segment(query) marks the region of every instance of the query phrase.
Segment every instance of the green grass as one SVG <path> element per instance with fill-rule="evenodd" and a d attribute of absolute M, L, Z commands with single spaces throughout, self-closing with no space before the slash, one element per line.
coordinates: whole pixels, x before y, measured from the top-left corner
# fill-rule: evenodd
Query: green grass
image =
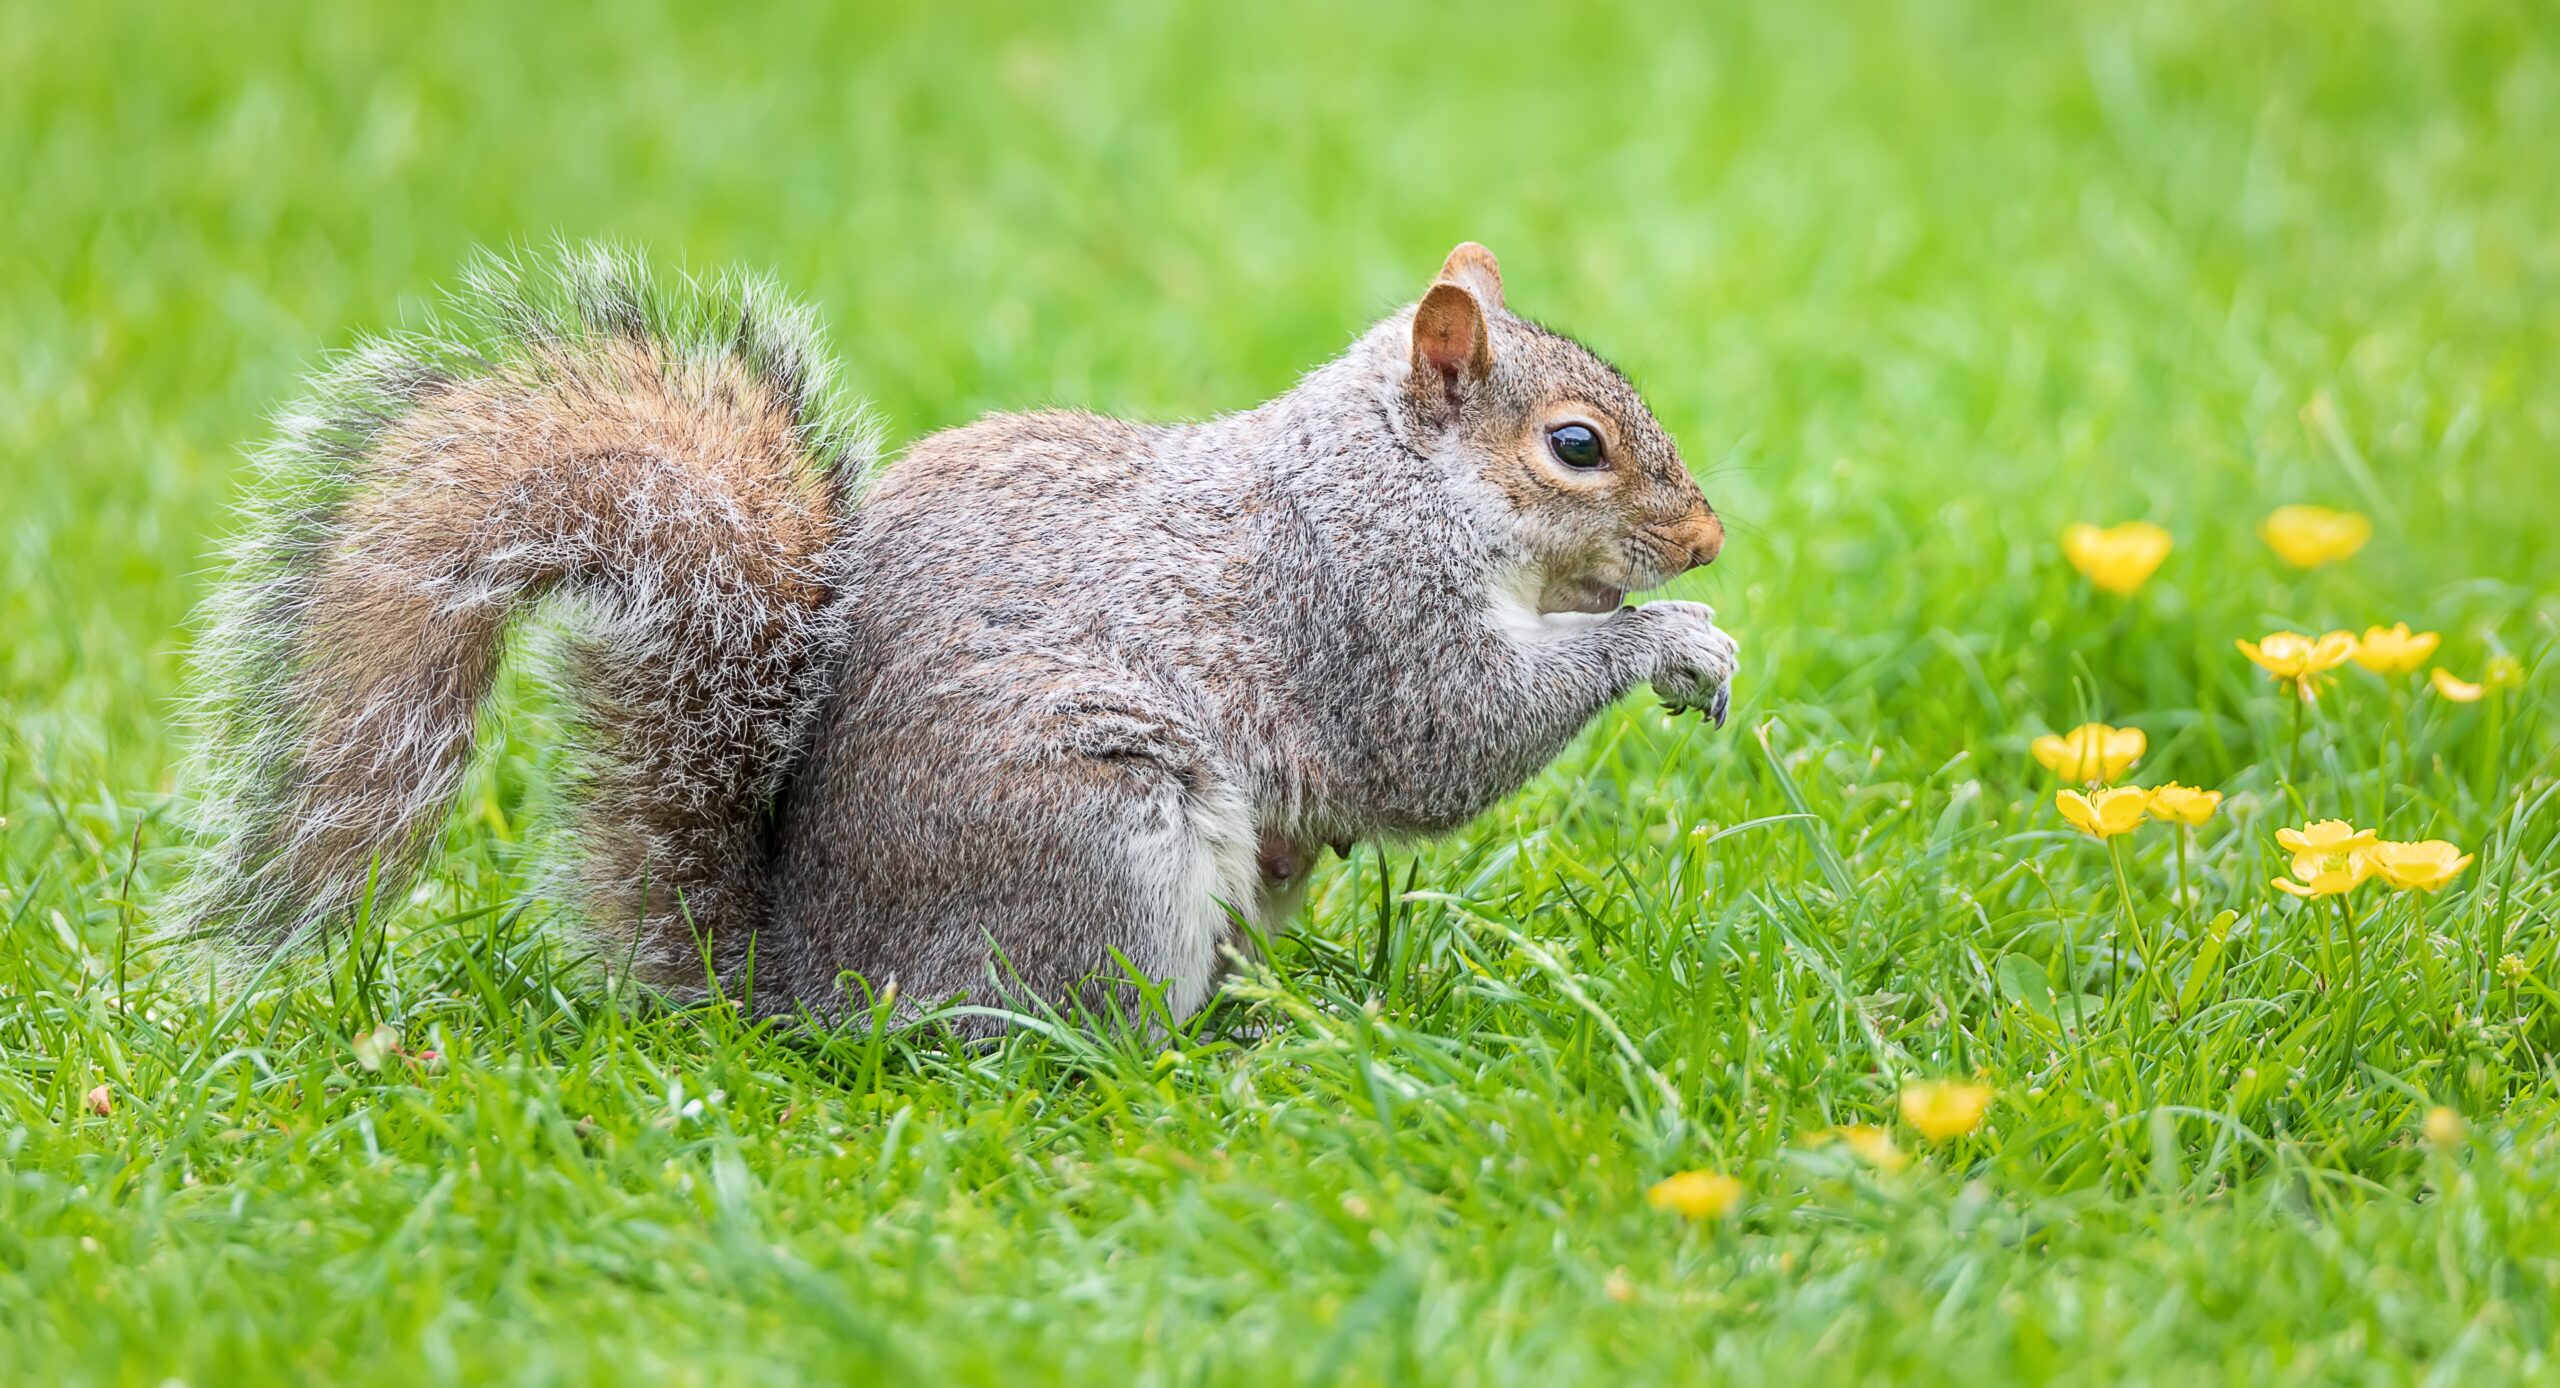
<path fill-rule="evenodd" d="M 152 6 L 0 5 L 0 1379 L 15 1382 L 1740 1381 L 2480 1382 L 2560 1373 L 2560 1024 L 2554 639 L 2560 516 L 2560 23 L 2534 3 L 1798 6 L 1031 6 L 978 11 L 543 5 Z M 326 351 L 415 313 L 476 245 L 623 238 L 670 262 L 764 266 L 823 307 L 858 392 L 906 439 L 991 409 L 1058 403 L 1190 417 L 1260 401 L 1420 284 L 1456 239 L 1493 244 L 1517 304 L 1608 351 L 1638 377 L 1736 531 L 1725 560 L 1684 584 L 1744 635 L 1747 683 L 1722 736 L 1632 700 L 1523 793 L 1447 843 L 1363 850 L 1323 875 L 1301 936 L 1178 1042 L 1027 1034 L 982 1052 L 917 1037 L 800 1034 L 610 997 L 524 892 L 522 810 L 543 770 L 540 706 L 521 698 L 455 816 L 434 879 L 368 936 L 387 949 L 222 996 L 140 939 L 180 866 L 166 807 L 185 614 L 262 417 Z M 2167 830 L 2120 841 L 2150 963 L 2109 967 L 2123 908 L 2105 849 L 2064 829 L 2027 739 L 2092 715 L 2151 734 L 2139 777 L 2223 788 L 2182 903 Z M 2402 752 L 2384 683 L 2350 669 L 2301 734 L 2231 638 L 2404 619 L 2441 630 L 2454 670 L 2519 656 L 2527 681 L 2469 708 L 2410 698 Z M 2274 830 L 2308 813 L 2460 841 L 2480 859 L 2427 909 L 2366 888 L 2351 951 L 2333 913 L 2276 896 Z M 2058 557 L 2062 524 L 2140 516 L 2170 527 L 2178 550 L 2132 601 L 2092 594 Z M 2371 512 L 2378 538 L 2342 567 L 2287 571 L 2252 534 L 2270 506 L 2299 499 Z M 1978 1135 L 1930 1146 L 1893 1116 L 1904 1080 L 1950 1075 L 2000 1091 Z M 1730 1220 L 1693 1225 L 1645 1203 L 1649 1183 L 1691 1167 L 1732 1172 L 1748 1194 Z M 1876 1172 L 1807 1136 L 1850 1121 L 1893 1124 L 1912 1164 Z M 441 1063 L 357 1061 L 377 1019 Z M 2438 1103 L 2471 1122 L 2450 1150 L 2417 1136 Z"/>

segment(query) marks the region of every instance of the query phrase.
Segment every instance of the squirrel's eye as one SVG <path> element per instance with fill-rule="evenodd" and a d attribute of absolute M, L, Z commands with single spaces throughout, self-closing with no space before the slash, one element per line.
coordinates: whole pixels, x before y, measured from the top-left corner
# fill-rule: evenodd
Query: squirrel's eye
<path fill-rule="evenodd" d="M 1595 470 L 1606 466 L 1606 456 L 1600 437 L 1592 427 L 1579 423 L 1565 423 L 1553 427 L 1547 432 L 1548 449 L 1560 464 L 1579 470 Z"/>

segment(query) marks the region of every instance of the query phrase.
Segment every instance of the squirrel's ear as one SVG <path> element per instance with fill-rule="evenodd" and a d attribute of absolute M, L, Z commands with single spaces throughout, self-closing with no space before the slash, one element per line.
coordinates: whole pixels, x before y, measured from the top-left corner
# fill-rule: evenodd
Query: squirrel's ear
<path fill-rule="evenodd" d="M 1444 281 L 1433 285 L 1416 310 L 1412 325 L 1411 353 L 1416 393 L 1432 399 L 1447 399 L 1453 406 L 1464 387 L 1483 378 L 1492 370 L 1493 356 L 1483 308 L 1474 294 L 1463 285 Z"/>
<path fill-rule="evenodd" d="M 1436 403 L 1444 401 L 1453 412 L 1464 387 L 1489 375 L 1494 361 L 1486 314 L 1503 307 L 1498 263 L 1489 249 L 1468 241 L 1453 249 L 1416 311 L 1412 327 L 1412 361 L 1416 394 Z"/>
<path fill-rule="evenodd" d="M 1413 313 L 1413 393 L 1435 405 L 1444 402 L 1456 413 L 1460 393 L 1492 372 L 1492 335 L 1485 333 L 1485 309 L 1466 288 L 1444 283 L 1434 285 Z"/>
<path fill-rule="evenodd" d="M 1493 311 L 1505 308 L 1498 261 L 1492 252 L 1483 245 L 1471 241 L 1459 244 L 1446 259 L 1436 282 L 1458 284 L 1470 290 L 1484 307 Z"/>

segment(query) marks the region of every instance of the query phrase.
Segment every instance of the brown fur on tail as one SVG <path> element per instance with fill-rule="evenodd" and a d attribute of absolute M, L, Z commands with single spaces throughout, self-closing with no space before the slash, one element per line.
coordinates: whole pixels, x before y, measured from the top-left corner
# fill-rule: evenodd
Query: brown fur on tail
<path fill-rule="evenodd" d="M 568 619 L 567 662 L 554 674 L 578 723 L 567 831 L 579 901 L 615 957 L 664 982 L 699 981 L 698 938 L 713 941 L 715 965 L 733 968 L 766 914 L 766 818 L 800 751 L 841 647 L 842 518 L 868 446 L 819 393 L 827 367 L 807 319 L 751 280 L 655 292 L 627 257 L 587 250 L 545 280 L 503 261 L 480 269 L 460 303 L 473 334 L 392 341 L 357 354 L 286 427 L 200 644 L 200 746 L 194 779 L 210 849 L 193 880 L 190 916 L 267 951 L 413 876 L 457 787 L 513 622 L 547 601 Z"/>

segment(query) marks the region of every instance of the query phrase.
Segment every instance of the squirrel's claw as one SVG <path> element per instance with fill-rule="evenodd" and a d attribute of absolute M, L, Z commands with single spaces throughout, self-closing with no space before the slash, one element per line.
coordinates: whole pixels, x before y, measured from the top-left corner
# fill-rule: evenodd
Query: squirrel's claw
<path fill-rule="evenodd" d="M 1720 728 L 1726 725 L 1730 707 L 1730 685 L 1717 685 L 1702 702 L 1668 704 L 1668 712 L 1675 716 L 1694 714 Z"/>

